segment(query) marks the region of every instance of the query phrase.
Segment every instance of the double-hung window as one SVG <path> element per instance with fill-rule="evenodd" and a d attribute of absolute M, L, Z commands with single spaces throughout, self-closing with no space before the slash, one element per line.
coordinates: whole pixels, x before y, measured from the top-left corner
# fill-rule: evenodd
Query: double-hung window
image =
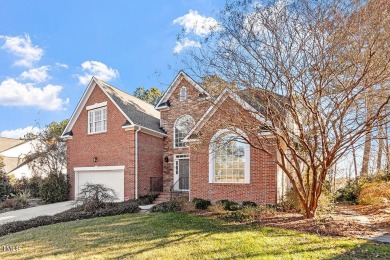
<path fill-rule="evenodd" d="M 102 107 L 97 109 L 91 110 L 88 111 L 88 133 L 91 134 L 105 132 L 107 131 L 107 107 Z"/>

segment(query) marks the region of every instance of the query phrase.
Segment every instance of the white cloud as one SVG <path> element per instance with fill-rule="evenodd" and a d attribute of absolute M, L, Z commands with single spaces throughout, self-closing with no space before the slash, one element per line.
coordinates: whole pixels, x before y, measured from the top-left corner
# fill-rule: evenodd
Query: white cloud
<path fill-rule="evenodd" d="M 58 67 L 59 67 L 63 68 L 68 69 L 68 65 L 67 64 L 59 63 L 58 62 L 54 64 Z"/>
<path fill-rule="evenodd" d="M 24 137 L 27 133 L 31 133 L 36 134 L 40 132 L 40 130 L 38 127 L 30 126 L 26 126 L 28 127 L 9 130 L 5 130 L 1 132 L 0 131 L 0 136 L 3 137 L 18 139 Z"/>
<path fill-rule="evenodd" d="M 35 82 L 43 82 L 47 80 L 49 76 L 47 72 L 51 69 L 50 68 L 49 66 L 42 66 L 38 68 L 34 68 L 27 70 L 29 71 L 24 71 L 21 75 L 22 78 L 31 80 Z"/>
<path fill-rule="evenodd" d="M 34 84 L 28 83 L 26 84 L 20 83 L 11 78 L 1 82 L 0 87 L 0 105 L 9 106 L 35 106 L 45 110 L 59 110 L 69 103 L 69 99 L 64 100 L 59 97 L 62 87 L 58 85 L 53 85 L 49 84 L 42 88 L 36 87 L 35 88 Z"/>
<path fill-rule="evenodd" d="M 197 11 L 190 10 L 189 13 L 183 16 L 179 17 L 172 22 L 175 24 L 179 24 L 183 26 L 186 34 L 193 32 L 196 35 L 206 35 L 214 31 L 218 31 L 221 29 L 218 22 L 213 18 L 211 17 L 207 17 L 200 15 L 199 15 Z"/>
<path fill-rule="evenodd" d="M 31 67 L 33 63 L 34 63 L 40 60 L 44 52 L 43 49 L 33 45 L 29 36 L 27 34 L 23 37 L 15 36 L 17 37 L 6 36 L 0 35 L 0 39 L 4 39 L 5 41 L 3 45 L 0 48 L 5 50 L 20 58 L 14 63 L 14 65 L 26 67 Z"/>
<path fill-rule="evenodd" d="M 119 72 L 115 69 L 109 67 L 103 63 L 98 61 L 86 61 L 81 64 L 83 72 L 84 70 L 84 75 L 76 75 L 79 80 L 80 84 L 84 85 L 88 84 L 92 76 L 95 76 L 100 79 L 106 81 L 108 81 L 115 78 L 119 76 Z"/>
<path fill-rule="evenodd" d="M 198 42 L 187 39 L 189 38 L 185 38 L 179 42 L 176 42 L 176 45 L 173 50 L 174 53 L 180 53 L 183 49 L 191 47 L 201 47 L 201 44 Z"/>

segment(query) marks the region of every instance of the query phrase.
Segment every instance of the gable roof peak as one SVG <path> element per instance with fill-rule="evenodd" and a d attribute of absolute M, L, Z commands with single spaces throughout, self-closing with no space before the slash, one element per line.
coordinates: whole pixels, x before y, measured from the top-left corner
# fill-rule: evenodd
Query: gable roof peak
<path fill-rule="evenodd" d="M 207 97 L 211 97 L 211 95 L 194 80 L 187 74 L 182 70 L 180 70 L 173 81 L 172 82 L 167 89 L 164 94 L 155 107 L 155 109 L 160 109 L 165 107 L 167 102 L 174 91 L 178 86 L 182 79 L 185 79 L 193 86 L 202 94 L 203 94 Z"/>

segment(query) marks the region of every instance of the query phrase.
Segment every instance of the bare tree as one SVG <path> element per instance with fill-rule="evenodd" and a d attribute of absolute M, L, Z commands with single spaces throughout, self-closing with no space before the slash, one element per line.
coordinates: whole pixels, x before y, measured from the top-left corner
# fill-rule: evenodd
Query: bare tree
<path fill-rule="evenodd" d="M 237 126 L 246 130 L 247 142 L 256 148 L 270 153 L 268 141 L 260 133 L 265 131 L 269 132 L 275 137 L 279 158 L 276 162 L 290 180 L 308 219 L 315 216 L 319 198 L 327 175 L 336 162 L 356 145 L 362 142 L 366 134 L 371 132 L 374 125 L 383 124 L 389 119 L 388 107 L 390 98 L 390 50 L 388 38 L 385 33 L 390 30 L 389 1 L 385 0 L 375 1 L 343 0 L 305 1 L 307 0 L 285 1 L 280 0 L 260 3 L 249 1 L 232 1 L 220 12 L 218 28 L 202 42 L 202 48 L 190 50 L 184 61 L 197 76 L 217 74 L 224 80 L 242 88 L 246 94 L 246 99 L 257 108 L 257 116 L 264 119 L 264 123 L 246 126 L 236 114 L 224 123 L 233 130 Z M 363 100 L 377 100 L 369 114 Z M 382 89 L 378 92 L 378 85 L 382 85 Z"/>
<path fill-rule="evenodd" d="M 66 142 L 60 137 L 63 131 L 67 124 L 68 120 L 64 120 L 59 123 L 53 122 L 47 126 L 39 133 L 37 135 L 35 142 L 33 142 L 33 150 L 26 156 L 25 161 L 31 169 L 35 175 L 42 176 L 47 176 L 50 174 L 54 174 L 58 175 L 63 173 L 66 168 Z"/>

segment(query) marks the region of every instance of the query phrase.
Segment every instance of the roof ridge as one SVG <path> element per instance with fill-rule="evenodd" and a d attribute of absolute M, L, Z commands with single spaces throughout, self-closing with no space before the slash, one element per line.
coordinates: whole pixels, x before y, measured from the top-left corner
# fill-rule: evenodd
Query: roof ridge
<path fill-rule="evenodd" d="M 96 77 L 94 78 L 101 82 L 116 90 L 132 97 L 133 98 L 137 99 L 142 102 L 146 105 L 150 106 L 154 108 L 154 106 L 143 100 L 120 89 L 100 79 Z"/>

